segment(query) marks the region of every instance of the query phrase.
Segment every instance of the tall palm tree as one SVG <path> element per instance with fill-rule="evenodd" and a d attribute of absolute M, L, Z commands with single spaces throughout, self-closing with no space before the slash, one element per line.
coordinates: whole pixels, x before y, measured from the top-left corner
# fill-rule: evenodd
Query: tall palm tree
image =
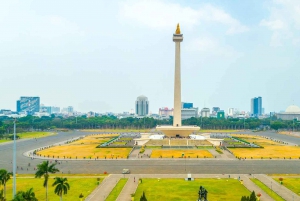
<path fill-rule="evenodd" d="M 7 170 L 3 169 L 1 169 L 0 172 L 0 185 L 1 183 L 4 187 L 3 192 L 4 190 L 3 195 L 5 201 L 6 198 L 6 184 L 7 182 L 13 174 L 11 172 L 7 172 Z"/>
<path fill-rule="evenodd" d="M 0 201 L 4 201 L 3 189 L 1 190 L 0 191 Z"/>
<path fill-rule="evenodd" d="M 55 180 L 55 181 L 52 186 L 56 186 L 54 191 L 55 193 L 56 194 L 60 196 L 60 200 L 62 201 L 62 196 L 63 194 L 67 194 L 67 193 L 70 188 L 70 187 L 67 181 L 67 178 L 56 177 Z"/>
<path fill-rule="evenodd" d="M 35 173 L 35 177 L 37 178 L 41 178 L 42 176 L 44 177 L 44 181 L 43 185 L 46 189 L 46 201 L 48 201 L 48 185 L 49 173 L 55 173 L 60 171 L 54 166 L 56 165 L 55 163 L 50 165 L 49 167 L 49 161 L 44 161 L 44 162 L 38 165 L 37 168 L 37 172 Z"/>
<path fill-rule="evenodd" d="M 26 201 L 37 201 L 37 197 L 36 199 L 35 194 L 33 191 L 33 188 L 30 188 L 30 189 L 25 192 L 24 192 L 23 196 Z"/>

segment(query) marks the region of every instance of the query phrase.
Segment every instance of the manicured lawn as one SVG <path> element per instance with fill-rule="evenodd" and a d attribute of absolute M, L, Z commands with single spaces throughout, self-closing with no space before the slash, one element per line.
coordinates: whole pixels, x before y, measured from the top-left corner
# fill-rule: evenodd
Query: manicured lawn
<path fill-rule="evenodd" d="M 4 139 L 0 139 L 0 143 L 11 141 L 11 140 Z"/>
<path fill-rule="evenodd" d="M 40 154 L 46 157 L 51 157 L 63 159 L 64 157 L 69 158 L 75 159 L 77 156 L 77 159 L 84 159 L 84 157 L 88 160 L 91 156 L 91 159 L 99 158 L 103 158 L 102 159 L 106 157 L 108 159 L 113 157 L 115 160 L 116 156 L 118 158 L 127 158 L 131 150 L 131 148 L 96 148 L 95 144 L 90 144 L 86 145 L 85 144 L 81 145 L 67 145 L 51 147 L 51 148 L 40 151 L 37 153 Z"/>
<path fill-rule="evenodd" d="M 66 201 L 75 201 L 80 199 L 78 198 L 81 192 L 83 194 L 85 199 L 97 186 L 97 182 L 96 178 L 68 178 L 68 182 L 70 186 L 70 190 L 69 190 L 67 195 L 63 195 L 63 200 Z M 43 186 L 43 178 L 17 178 L 17 191 L 23 190 L 24 191 L 28 190 L 29 188 L 33 187 L 36 196 L 38 200 L 45 200 L 45 189 Z M 55 179 L 51 178 L 50 177 L 48 185 L 49 183 L 48 192 L 49 200 L 59 200 L 59 196 L 57 196 L 54 192 L 54 187 L 52 187 L 54 180 Z M 10 200 L 12 197 L 12 179 L 8 181 L 7 188 L 7 200 Z M 103 180 L 101 179 L 100 183 Z"/>
<path fill-rule="evenodd" d="M 106 201 L 115 201 L 125 185 L 128 180 L 127 178 L 121 178 L 118 182 L 116 186 L 113 189 L 107 198 Z"/>
<path fill-rule="evenodd" d="M 257 179 L 253 178 L 251 178 L 252 182 L 253 182 L 265 192 L 272 198 L 276 201 L 284 201 L 284 199 L 282 198 L 277 194 L 273 191 L 267 186 L 263 183 Z"/>
<path fill-rule="evenodd" d="M 127 143 L 128 142 L 123 142 L 117 141 L 112 144 L 113 145 L 126 145 Z"/>
<path fill-rule="evenodd" d="M 238 180 L 232 179 L 195 179 L 195 181 L 186 181 L 183 179 L 143 179 L 141 185 L 140 183 L 135 194 L 135 200 L 139 200 L 144 190 L 147 200 L 156 201 L 168 200 L 169 201 L 195 201 L 198 199 L 198 195 L 199 187 L 201 186 L 205 187 L 208 192 L 208 200 L 216 201 L 233 200 L 240 200 L 242 196 L 251 194 Z"/>
<path fill-rule="evenodd" d="M 152 151 L 151 158 L 160 158 L 160 156 L 163 158 L 172 158 L 172 156 L 175 158 L 181 158 L 183 153 L 186 158 L 190 157 L 191 158 L 197 158 L 198 155 L 198 158 L 204 158 L 204 157 L 208 158 L 212 158 L 213 156 L 209 151 L 205 150 L 201 150 L 193 149 L 191 150 L 187 149 L 183 150 L 179 150 L 173 149 L 175 150 L 163 149 L 155 149 Z"/>
<path fill-rule="evenodd" d="M 81 131 L 94 132 L 116 132 L 120 133 L 127 132 L 142 132 L 140 133 L 150 132 L 150 129 L 139 129 L 141 130 L 137 129 L 85 129 Z"/>
<path fill-rule="evenodd" d="M 99 145 L 103 143 L 108 141 L 114 137 L 119 135 L 103 134 L 98 134 L 96 135 L 89 135 L 84 138 L 71 143 L 59 146 L 52 147 L 38 152 L 37 154 L 41 154 L 42 156 L 54 158 L 52 157 L 63 159 L 65 158 L 63 157 L 75 159 L 77 156 L 77 159 L 84 159 L 84 156 L 86 159 L 93 158 L 91 159 L 100 158 L 108 158 L 106 159 L 113 158 L 119 157 L 117 158 L 127 158 L 132 148 L 95 148 Z"/>
<path fill-rule="evenodd" d="M 20 133 L 16 134 L 22 139 L 27 138 L 37 138 L 46 137 L 50 135 L 54 135 L 58 133 L 48 132 L 23 132 L 25 133 Z"/>
<path fill-rule="evenodd" d="M 229 133 L 238 132 L 241 130 L 201 130 L 198 132 L 205 133 Z"/>
<path fill-rule="evenodd" d="M 17 133 L 17 137 L 18 135 L 21 139 L 32 138 L 37 138 L 46 137 L 48 136 L 57 134 L 58 133 L 48 132 L 26 132 L 22 133 Z M 13 140 L 7 139 L 0 139 L 0 143 L 12 141 Z M 9 136 L 13 136 L 13 134 L 9 134 Z"/>
<path fill-rule="evenodd" d="M 288 178 L 282 177 L 283 179 L 283 184 L 281 184 L 295 193 L 300 196 L 300 178 Z M 277 178 L 272 178 L 279 183 L 280 183 L 278 176 Z"/>
<path fill-rule="evenodd" d="M 293 159 L 299 159 L 300 155 L 300 147 L 298 146 L 290 146 L 279 143 L 262 137 L 249 135 L 240 135 L 234 134 L 236 135 L 231 135 L 237 137 L 249 142 L 257 144 L 263 147 L 264 148 L 229 148 L 233 153 L 235 156 L 245 158 L 245 157 L 248 159 L 252 157 L 254 159 L 261 159 L 261 157 L 269 159 L 269 158 L 276 159 L 280 158 L 281 159 L 285 158 L 288 159 L 292 158 Z"/>

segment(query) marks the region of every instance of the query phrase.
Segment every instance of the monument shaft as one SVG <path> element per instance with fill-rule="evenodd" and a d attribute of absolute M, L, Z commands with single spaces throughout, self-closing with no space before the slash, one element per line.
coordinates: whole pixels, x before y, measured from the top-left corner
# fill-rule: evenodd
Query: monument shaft
<path fill-rule="evenodd" d="M 166 136 L 171 137 L 186 137 L 190 135 L 192 133 L 199 130 L 201 128 L 200 127 L 193 125 L 195 126 L 182 126 L 181 115 L 181 51 L 180 44 L 183 40 L 183 34 L 181 34 L 179 24 L 177 24 L 177 28 L 175 34 L 173 34 L 173 42 L 175 42 L 175 58 L 174 89 L 174 100 L 173 121 L 173 126 L 167 125 L 159 125 L 155 128 L 159 131 L 163 132 Z"/>
<path fill-rule="evenodd" d="M 182 34 L 174 34 L 173 36 L 173 40 L 175 43 L 175 67 L 174 90 L 174 103 L 173 126 L 175 127 L 179 127 L 182 125 L 181 122 L 181 60 L 180 41 L 181 43 L 183 39 Z"/>

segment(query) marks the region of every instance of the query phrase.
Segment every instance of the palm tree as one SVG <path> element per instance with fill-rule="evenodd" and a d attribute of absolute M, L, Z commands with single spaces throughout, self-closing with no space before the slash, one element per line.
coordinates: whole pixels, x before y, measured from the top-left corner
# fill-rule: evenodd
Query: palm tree
<path fill-rule="evenodd" d="M 0 185 L 1 183 L 4 187 L 3 192 L 4 201 L 6 198 L 6 184 L 7 182 L 13 174 L 11 172 L 7 172 L 7 170 L 3 169 L 1 169 L 0 172 Z"/>
<path fill-rule="evenodd" d="M 62 196 L 63 194 L 67 194 L 67 192 L 70 188 L 70 187 L 67 181 L 67 178 L 56 177 L 55 180 L 55 181 L 52 186 L 56 186 L 54 191 L 55 193 L 56 194 L 60 196 L 60 200 L 62 201 Z"/>
<path fill-rule="evenodd" d="M 4 201 L 3 190 L 0 190 L 0 201 Z"/>
<path fill-rule="evenodd" d="M 36 199 L 35 194 L 33 191 L 33 188 L 30 188 L 30 189 L 25 192 L 24 192 L 23 196 L 26 201 L 37 201 L 37 197 Z"/>
<path fill-rule="evenodd" d="M 35 197 L 35 193 L 33 192 L 33 188 L 31 188 L 25 192 L 23 191 L 18 191 L 15 197 L 12 201 L 37 201 L 39 200 Z"/>
<path fill-rule="evenodd" d="M 51 164 L 49 167 L 49 161 L 44 161 L 44 162 L 38 165 L 37 168 L 37 172 L 35 173 L 35 177 L 37 178 L 41 178 L 42 176 L 44 177 L 44 181 L 43 185 L 46 189 L 46 201 L 48 201 L 48 185 L 49 173 L 55 173 L 60 171 L 56 168 L 55 167 L 56 164 Z"/>

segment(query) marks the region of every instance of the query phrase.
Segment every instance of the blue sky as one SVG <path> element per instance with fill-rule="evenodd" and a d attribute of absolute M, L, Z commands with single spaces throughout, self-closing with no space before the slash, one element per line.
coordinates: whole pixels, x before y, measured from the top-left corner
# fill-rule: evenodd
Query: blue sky
<path fill-rule="evenodd" d="M 12 1 L 0 2 L 0 68 L 1 72 L 0 87 L 1 98 L 0 108 L 15 109 L 15 101 L 21 96 L 40 96 L 42 104 L 65 107 L 72 104 L 79 111 L 120 112 L 133 110 L 136 97 L 143 94 L 149 98 L 151 113 L 157 113 L 159 107 L 173 107 L 174 45 L 172 38 L 177 23 L 180 23 L 184 39 L 182 46 L 182 101 L 191 102 L 198 108 L 218 106 L 225 110 L 232 107 L 247 111 L 250 111 L 250 98 L 258 96 L 263 96 L 263 106 L 267 112 L 283 110 L 291 104 L 300 105 L 300 72 L 299 68 L 300 58 L 300 1 L 285 0 L 263 1 L 161 1 L 157 0 L 145 1 L 64 1 Z"/>

